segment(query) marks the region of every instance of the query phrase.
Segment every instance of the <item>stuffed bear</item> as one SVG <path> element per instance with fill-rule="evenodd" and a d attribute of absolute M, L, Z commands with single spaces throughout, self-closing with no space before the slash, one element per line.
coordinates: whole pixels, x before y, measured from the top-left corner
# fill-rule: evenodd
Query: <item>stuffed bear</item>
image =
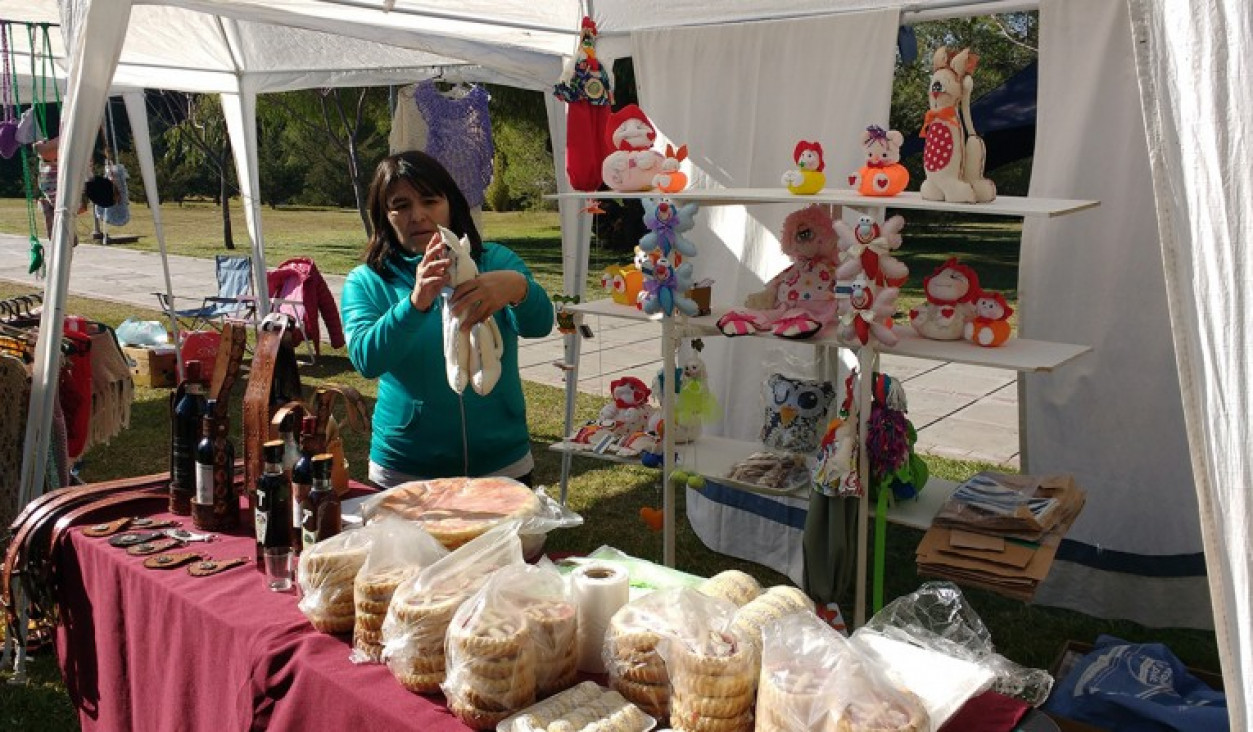
<path fill-rule="evenodd" d="M 651 148 L 656 136 L 655 129 L 644 113 L 637 105 L 629 104 L 610 115 L 606 130 L 609 149 L 614 150 L 602 162 L 602 174 L 605 184 L 615 191 L 624 192 L 648 191 L 652 189 L 654 177 L 662 171 L 663 155 Z"/>
<path fill-rule="evenodd" d="M 920 190 L 921 198 L 928 200 L 967 203 L 992 201 L 996 196 L 995 184 L 983 176 L 986 153 L 984 141 L 975 133 L 970 108 L 973 81 L 972 74 L 979 58 L 967 48 L 950 56 L 948 49 L 942 46 L 933 55 L 933 72 L 929 89 L 928 106 L 920 136 L 926 139 L 923 162 L 926 176 Z"/>
<path fill-rule="evenodd" d="M 996 347 L 1004 344 L 1011 337 L 1011 329 L 1008 319 L 1014 312 L 1000 293 L 980 291 L 974 300 L 974 317 L 964 325 L 963 338 L 985 347 Z"/>
<path fill-rule="evenodd" d="M 924 279 L 924 290 L 927 301 L 910 311 L 911 325 L 920 336 L 938 340 L 956 340 L 962 338 L 966 323 L 975 317 L 973 302 L 980 290 L 977 275 L 974 270 L 952 258 L 941 265 L 929 276 Z"/>
<path fill-rule="evenodd" d="M 446 299 L 442 310 L 443 341 L 447 377 L 450 387 L 460 395 L 469 384 L 479 395 L 486 395 L 493 389 L 501 374 L 501 359 L 504 349 L 503 340 L 495 316 L 471 327 L 468 332 L 462 329 L 462 319 L 454 314 Z M 447 250 L 450 263 L 448 270 L 450 284 L 453 288 L 476 277 L 478 270 L 471 255 L 471 247 L 468 239 L 458 237 L 451 231 L 441 226 L 439 232 Z"/>
<path fill-rule="evenodd" d="M 834 288 L 838 263 L 838 239 L 831 217 L 823 206 L 815 204 L 788 214 L 782 225 L 781 248 L 793 263 L 772 279 L 763 291 L 750 294 L 745 300 L 745 307 L 730 310 L 718 320 L 717 326 L 726 336 L 738 336 L 768 330 L 778 337 L 797 339 L 812 337 L 836 320 L 837 306 Z"/>
<path fill-rule="evenodd" d="M 801 141 L 796 144 L 793 155 L 797 169 L 786 171 L 782 177 L 782 182 L 791 193 L 798 195 L 812 195 L 821 191 L 825 185 L 826 179 L 824 171 L 825 165 L 822 146 L 817 142 Z"/>
<path fill-rule="evenodd" d="M 835 222 L 834 226 L 839 238 L 840 260 L 837 276 L 840 281 L 850 281 L 863 271 L 870 282 L 877 286 L 899 287 L 905 283 L 909 271 L 907 265 L 892 256 L 891 252 L 899 248 L 903 241 L 901 233 L 906 221 L 899 215 L 891 217 L 881 225 L 870 216 L 862 215 L 855 226 L 850 226 L 841 220 Z"/>
<path fill-rule="evenodd" d="M 861 142 L 866 152 L 866 162 L 860 170 L 849 175 L 849 182 L 861 195 L 881 197 L 895 196 L 905 189 L 909 181 L 909 172 L 900 162 L 900 149 L 903 142 L 903 135 L 895 130 L 888 131 L 876 125 L 870 125 L 862 135 Z"/>

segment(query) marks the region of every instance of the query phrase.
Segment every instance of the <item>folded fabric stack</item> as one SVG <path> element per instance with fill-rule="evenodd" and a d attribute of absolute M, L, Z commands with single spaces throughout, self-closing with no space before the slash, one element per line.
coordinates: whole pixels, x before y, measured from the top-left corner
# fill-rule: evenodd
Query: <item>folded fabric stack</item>
<path fill-rule="evenodd" d="M 1015 599 L 1030 601 L 1051 567 L 1058 546 L 1084 505 L 1087 495 L 1068 475 L 1034 476 L 981 472 L 960 485 L 940 510 L 916 551 L 919 574 L 949 579 L 960 584 L 988 589 Z"/>

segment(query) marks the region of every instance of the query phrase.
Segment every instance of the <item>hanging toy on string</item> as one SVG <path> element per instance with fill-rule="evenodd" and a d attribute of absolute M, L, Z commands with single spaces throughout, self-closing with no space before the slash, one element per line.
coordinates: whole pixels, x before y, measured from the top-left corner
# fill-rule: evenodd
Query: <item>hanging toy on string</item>
<path fill-rule="evenodd" d="M 643 277 L 643 289 L 640 306 L 645 313 L 672 316 L 676 310 L 688 316 L 696 316 L 699 312 L 699 305 L 686 294 L 693 287 L 693 265 L 683 259 L 696 255 L 696 247 L 680 234 L 690 228 L 697 209 L 694 203 L 680 208 L 667 199 L 658 201 L 645 200 L 645 223 L 651 230 L 641 239 L 639 264 Z"/>
<path fill-rule="evenodd" d="M 94 215 L 108 226 L 120 227 L 126 225 L 130 219 L 127 182 L 128 174 L 124 165 L 116 161 L 119 150 L 117 143 L 116 126 L 113 119 L 112 102 L 106 104 L 107 133 L 105 151 L 105 177 L 113 186 L 115 194 L 113 204 L 108 206 L 95 206 Z"/>
<path fill-rule="evenodd" d="M 863 490 L 858 471 L 859 440 L 858 435 L 859 414 L 854 392 L 857 371 L 852 371 L 846 379 L 844 386 L 844 398 L 837 414 L 829 423 L 820 443 L 814 465 L 811 472 L 815 489 L 822 495 L 836 497 L 859 497 Z"/>
<path fill-rule="evenodd" d="M 553 91 L 554 95 L 567 103 L 566 136 L 566 170 L 571 187 L 578 191 L 596 191 L 602 183 L 601 163 L 613 148 L 606 146 L 605 133 L 613 101 L 608 71 L 598 59 L 595 50 L 597 27 L 591 18 L 585 16 L 582 20 L 578 46 Z"/>
<path fill-rule="evenodd" d="M 916 430 L 906 416 L 907 408 L 905 392 L 899 380 L 876 372 L 871 389 L 872 405 L 867 425 L 866 444 L 866 456 L 868 461 L 871 498 L 877 500 L 881 492 L 887 492 L 890 500 L 907 500 L 916 498 L 928 479 L 929 471 L 927 465 L 915 452 Z"/>
<path fill-rule="evenodd" d="M 858 275 L 851 284 L 837 283 L 837 290 L 842 295 L 847 287 L 848 295 L 839 299 L 839 338 L 846 343 L 856 342 L 866 346 L 872 336 L 880 343 L 889 347 L 897 344 L 899 339 L 893 329 L 893 318 L 900 289 L 894 287 L 874 288 L 863 273 Z"/>

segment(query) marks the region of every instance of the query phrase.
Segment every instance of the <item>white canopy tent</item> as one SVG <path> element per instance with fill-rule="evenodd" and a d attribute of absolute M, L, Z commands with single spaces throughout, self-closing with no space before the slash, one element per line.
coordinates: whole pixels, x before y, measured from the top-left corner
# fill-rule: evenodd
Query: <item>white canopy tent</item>
<path fill-rule="evenodd" d="M 1253 221 L 1248 203 L 1253 173 L 1246 165 L 1253 113 L 1247 81 L 1253 74 L 1248 44 L 1253 35 L 1253 10 L 1242 0 L 1216 0 L 1205 5 L 1125 0 L 1130 27 L 1109 31 L 1131 35 L 1143 125 L 1127 130 L 1098 130 L 1112 139 L 1146 134 L 1160 248 L 1139 256 L 1162 256 L 1169 322 L 1160 323 L 1172 336 L 1193 486 L 1169 486 L 1167 490 L 1194 491 L 1233 729 L 1249 728 L 1245 695 L 1253 676 L 1253 559 L 1249 549 L 1253 460 L 1247 417 L 1253 410 L 1248 371 L 1253 360 L 1253 343 L 1243 328 L 1244 300 L 1253 281 L 1249 244 Z M 69 100 L 62 137 L 63 175 L 87 154 L 107 89 L 119 57 L 151 71 L 144 59 L 128 56 L 130 44 L 148 36 L 162 37 L 188 9 L 216 16 L 215 23 L 272 23 L 366 39 L 476 63 L 542 88 L 556 79 L 563 55 L 571 52 L 583 10 L 576 0 L 535 3 L 522 0 L 398 1 L 366 0 L 178 0 L 133 6 L 128 0 L 63 0 L 61 18 L 71 48 Z M 876 0 L 774 0 L 716 5 L 696 0 L 604 0 L 593 7 L 603 37 L 598 48 L 606 59 L 626 54 L 632 33 L 644 30 L 815 16 L 894 5 Z M 43 328 L 48 333 L 60 330 L 71 256 L 69 211 L 76 209 L 78 190 L 61 185 L 70 194 L 59 202 Z M 46 340 L 39 347 L 31 413 L 41 415 L 28 432 L 28 454 L 46 447 L 55 351 Z M 581 233 L 567 227 L 565 252 L 567 287 L 583 280 Z M 240 45 L 230 57 L 242 99 L 261 89 L 245 84 Z M 798 70 L 799 83 L 822 89 L 831 69 Z M 947 13 L 955 2 L 913 2 L 913 8 Z M 1126 425 L 1125 441 L 1136 442 L 1138 431 L 1164 428 L 1135 423 Z M 241 100 L 236 127 L 249 127 L 249 104 Z M 1045 150 L 1049 156 L 1075 156 L 1079 145 Z M 977 4 L 982 13 L 1005 10 L 1003 2 Z M 144 28 L 145 20 L 160 16 L 165 28 Z M 727 160 L 701 160 L 710 170 Z M 1064 0 L 1042 0 L 1046 10 Z M 184 35 L 177 50 L 190 51 Z"/>

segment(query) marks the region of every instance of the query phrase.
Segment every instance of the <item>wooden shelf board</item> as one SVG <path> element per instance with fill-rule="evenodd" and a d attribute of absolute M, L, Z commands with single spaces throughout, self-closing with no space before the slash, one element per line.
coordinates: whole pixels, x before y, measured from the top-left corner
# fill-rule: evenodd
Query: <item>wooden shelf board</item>
<path fill-rule="evenodd" d="M 894 329 L 900 340 L 898 344 L 890 347 L 880 344 L 875 347 L 883 353 L 1012 370 L 1022 372 L 1048 372 L 1060 367 L 1092 350 L 1089 346 L 1015 338 L 1000 347 L 984 348 L 964 340 L 940 341 L 923 338 L 917 335 L 908 324 L 898 322 Z M 661 321 L 661 316 L 647 314 L 633 307 L 618 304 L 608 298 L 569 306 L 570 310 L 580 313 L 639 321 Z M 722 335 L 716 326 L 717 318 L 728 309 L 720 306 L 711 315 L 688 318 L 675 317 L 678 337 L 701 337 Z M 849 347 L 833 338 L 823 337 L 803 341 L 812 345 Z M 755 334 L 748 337 L 775 338 L 768 334 Z"/>
<path fill-rule="evenodd" d="M 781 188 L 738 188 L 697 190 L 692 189 L 670 194 L 655 192 L 624 193 L 613 191 L 559 193 L 544 196 L 552 200 L 623 199 L 636 199 L 665 197 L 678 202 L 696 202 L 706 206 L 741 205 L 776 203 L 808 204 L 816 203 L 864 208 L 885 208 L 942 211 L 950 211 L 976 215 L 1023 217 L 1053 217 L 1071 214 L 1098 206 L 1100 202 L 1095 200 L 1055 199 L 1032 197 L 1000 196 L 988 203 L 965 204 L 925 200 L 918 192 L 907 191 L 893 197 L 865 197 L 850 189 L 829 189 L 811 196 L 794 195 Z"/>

